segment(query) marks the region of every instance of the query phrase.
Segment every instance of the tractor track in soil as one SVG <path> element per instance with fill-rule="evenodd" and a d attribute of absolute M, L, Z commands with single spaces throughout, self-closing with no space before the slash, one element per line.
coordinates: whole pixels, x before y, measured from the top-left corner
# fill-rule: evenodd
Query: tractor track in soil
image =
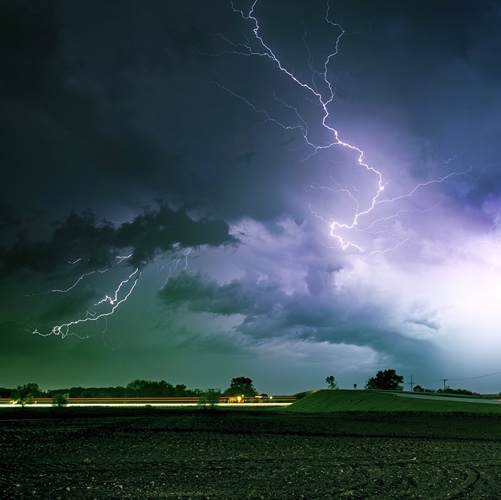
<path fill-rule="evenodd" d="M 100 498 L 427 498 L 499 498 L 501 491 L 501 418 L 494 416 L 376 413 L 336 413 L 324 415 L 306 415 L 275 411 L 166 411 L 158 410 L 117 412 L 109 411 L 57 411 L 35 412 L 30 409 L 8 414 L 9 418 L 0 412 L 0 497 L 5 499 L 32 498 Z"/>

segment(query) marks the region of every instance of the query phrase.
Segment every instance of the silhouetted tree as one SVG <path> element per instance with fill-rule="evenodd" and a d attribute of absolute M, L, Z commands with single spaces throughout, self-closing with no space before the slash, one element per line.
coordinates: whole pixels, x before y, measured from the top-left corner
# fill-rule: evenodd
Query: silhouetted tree
<path fill-rule="evenodd" d="M 325 382 L 327 383 L 328 389 L 334 390 L 339 388 L 338 387 L 338 386 L 334 376 L 330 375 L 331 376 L 326 377 Z"/>
<path fill-rule="evenodd" d="M 395 370 L 391 369 L 382 371 L 378 371 L 375 377 L 368 378 L 365 388 L 368 389 L 391 390 L 403 390 L 403 386 L 399 384 L 403 384 L 404 377 L 397 374 Z"/>
<path fill-rule="evenodd" d="M 243 395 L 248 396 L 254 396 L 258 394 L 252 383 L 252 379 L 245 377 L 238 377 L 232 379 L 229 388 L 224 391 L 224 395 L 229 396 Z"/>
<path fill-rule="evenodd" d="M 29 383 L 21 386 L 18 386 L 14 392 L 14 398 L 17 404 L 21 404 L 23 408 L 27 404 L 31 403 L 34 397 L 38 396 L 40 391 L 37 384 L 33 383 Z"/>

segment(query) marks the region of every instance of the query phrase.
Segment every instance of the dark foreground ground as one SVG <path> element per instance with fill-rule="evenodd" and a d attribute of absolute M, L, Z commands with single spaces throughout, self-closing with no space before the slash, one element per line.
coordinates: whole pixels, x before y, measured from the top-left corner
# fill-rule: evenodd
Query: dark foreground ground
<path fill-rule="evenodd" d="M 406 498 L 440 499 L 445 498 L 501 498 L 501 418 L 491 416 L 373 413 L 347 413 L 323 415 L 302 415 L 273 410 L 251 411 L 189 411 L 141 409 L 131 410 L 34 409 L 0 410 L 0 498 L 76 499 L 151 498 Z"/>

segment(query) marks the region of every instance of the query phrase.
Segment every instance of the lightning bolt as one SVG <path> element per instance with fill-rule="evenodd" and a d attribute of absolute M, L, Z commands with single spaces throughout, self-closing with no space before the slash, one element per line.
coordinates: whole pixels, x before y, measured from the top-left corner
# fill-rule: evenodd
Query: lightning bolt
<path fill-rule="evenodd" d="M 183 251 L 181 256 L 173 260 L 166 266 L 163 266 L 159 269 L 162 270 L 167 266 L 168 271 L 167 275 L 162 286 L 163 287 L 165 286 L 172 275 L 177 271 L 179 266 L 183 264 L 182 270 L 186 270 L 188 267 L 188 258 L 191 253 L 192 249 L 188 248 Z"/>
<path fill-rule="evenodd" d="M 111 294 L 105 294 L 88 309 L 82 317 L 52 326 L 48 331 L 41 330 L 37 327 L 26 329 L 31 333 L 42 337 L 59 336 L 63 339 L 69 336 L 74 336 L 80 339 L 86 339 L 90 336 L 77 334 L 77 329 L 86 324 L 104 321 L 105 326 L 102 332 L 102 339 L 104 344 L 111 348 L 106 342 L 104 335 L 107 331 L 108 319 L 123 304 L 131 297 L 141 277 L 142 271 L 136 268 L 123 279 L 119 283 Z M 63 289 L 56 288 L 37 294 L 25 295 L 29 297 L 56 294 L 68 294 L 77 288 L 85 279 L 97 274 L 104 274 L 109 272 L 132 257 L 132 253 L 124 256 L 117 256 L 115 264 L 105 269 L 96 270 L 85 273 L 80 276 L 69 286 Z M 161 268 L 167 267 L 167 276 L 164 283 L 180 268 L 187 269 L 189 263 L 188 258 L 191 253 L 192 248 L 186 248 L 181 252 L 181 256 L 175 258 L 167 265 Z M 83 259 L 79 259 L 69 264 L 76 264 Z"/>
<path fill-rule="evenodd" d="M 112 296 L 106 295 L 92 306 L 96 308 L 104 304 L 109 306 L 107 310 L 98 313 L 92 309 L 87 311 L 85 317 L 73 320 L 68 322 L 53 326 L 49 332 L 40 332 L 37 327 L 32 330 L 33 334 L 45 337 L 53 335 L 59 336 L 63 339 L 68 336 L 75 336 L 81 339 L 89 338 L 87 336 L 80 336 L 74 330 L 77 325 L 93 322 L 97 322 L 102 319 L 105 319 L 115 313 L 116 309 L 123 303 L 127 301 L 133 292 L 141 275 L 141 273 L 137 267 L 128 277 L 120 282 Z M 65 293 L 75 288 L 84 277 L 94 273 L 87 273 L 81 277 L 70 287 L 66 290 L 52 290 L 48 293 Z"/>
<path fill-rule="evenodd" d="M 352 249 L 362 253 L 368 249 L 344 234 L 355 235 L 363 233 L 373 236 L 384 232 L 377 227 L 408 212 L 426 212 L 422 210 L 399 209 L 398 202 L 411 198 L 420 190 L 445 181 L 454 176 L 464 175 L 468 172 L 455 172 L 420 183 L 408 191 L 398 195 L 384 198 L 385 184 L 382 173 L 365 160 L 365 153 L 361 148 L 342 139 L 338 131 L 333 125 L 332 107 L 336 96 L 334 81 L 330 74 L 331 66 L 339 53 L 340 44 L 346 33 L 342 26 L 331 19 L 329 1 L 326 8 L 324 20 L 334 33 L 331 50 L 316 68 L 310 49 L 307 44 L 307 32 L 303 36 L 303 41 L 308 53 L 307 67 L 311 76 L 309 81 L 298 76 L 284 64 L 262 35 L 258 18 L 255 13 L 259 0 L 254 0 L 249 9 L 239 9 L 231 2 L 231 10 L 250 25 L 251 37 L 242 42 L 236 42 L 220 33 L 210 35 L 221 39 L 227 48 L 216 53 L 204 55 L 216 57 L 224 54 L 265 59 L 307 96 L 306 102 L 311 103 L 321 112 L 317 119 L 327 135 L 321 139 L 309 125 L 309 121 L 296 106 L 273 94 L 274 100 L 295 116 L 295 123 L 286 123 L 223 84 L 215 81 L 211 83 L 247 105 L 257 114 L 263 116 L 265 122 L 270 122 L 288 131 L 297 131 L 303 139 L 307 154 L 300 159 L 306 161 L 323 151 L 340 148 L 354 155 L 356 167 L 370 180 L 370 191 L 362 197 L 355 186 L 347 187 L 333 181 L 335 188 L 312 184 L 309 189 L 320 189 L 348 199 L 353 211 L 347 221 L 328 218 L 318 213 L 310 206 L 311 214 L 328 225 L 330 237 L 344 250 Z M 55 326 L 45 332 L 35 328 L 31 330 L 33 334 L 44 336 L 57 335 L 63 338 L 72 335 L 82 338 L 76 333 L 79 326 L 108 319 L 133 293 L 141 276 L 141 270 L 137 267 L 118 283 L 113 292 L 102 296 L 84 316 Z M 117 257 L 115 265 L 103 270 L 96 270 L 83 274 L 66 288 L 48 290 L 45 295 L 70 293 L 92 275 L 105 273 L 130 259 L 130 255 Z M 181 268 L 186 270 L 191 249 L 188 248 L 160 270 L 168 269 L 164 284 Z M 374 253 L 384 253 L 392 251 L 409 242 L 416 243 L 410 236 L 398 237 L 390 232 L 396 243 L 383 250 L 375 248 Z M 378 215 L 377 208 L 396 205 L 393 215 Z M 76 266 L 82 259 L 78 259 L 68 264 Z M 426 210 L 433 210 L 437 205 Z"/>
<path fill-rule="evenodd" d="M 87 273 L 82 274 L 72 285 L 65 289 L 52 289 L 42 293 L 34 294 L 29 294 L 25 296 L 29 297 L 44 295 L 62 293 L 67 293 L 76 288 L 78 284 L 86 278 L 93 275 L 97 273 L 104 274 L 108 272 L 123 262 L 123 261 L 131 258 L 133 254 L 130 254 L 126 256 L 116 256 L 117 263 L 105 269 L 99 270 L 94 270 Z M 68 264 L 74 265 L 83 260 L 80 258 Z"/>
<path fill-rule="evenodd" d="M 340 186 L 336 189 L 325 186 L 309 186 L 313 189 L 327 189 L 336 195 L 346 195 L 355 208 L 349 221 L 328 220 L 310 208 L 311 214 L 329 225 L 329 234 L 343 250 L 352 249 L 361 252 L 368 251 L 365 247 L 342 235 L 364 232 L 370 234 L 370 229 L 378 223 L 397 217 L 404 212 L 397 209 L 394 215 L 377 217 L 376 209 L 384 205 L 392 205 L 407 198 L 411 198 L 417 191 L 432 185 L 444 182 L 454 176 L 464 175 L 468 172 L 455 172 L 417 184 L 414 188 L 407 192 L 396 196 L 383 198 L 385 184 L 381 171 L 368 164 L 365 159 L 365 152 L 359 147 L 341 139 L 338 130 L 332 126 L 331 108 L 335 97 L 334 84 L 329 73 L 329 68 L 338 54 L 342 38 L 346 33 L 340 24 L 333 21 L 330 16 L 330 3 L 327 4 L 324 20 L 335 31 L 333 49 L 323 59 L 319 69 L 315 69 L 311 52 L 306 42 L 306 31 L 303 36 L 303 42 L 309 55 L 307 63 L 311 74 L 311 83 L 299 77 L 284 64 L 262 35 L 258 18 L 255 11 L 259 0 L 254 0 L 248 9 L 239 9 L 232 0 L 231 9 L 250 25 L 252 36 L 244 42 L 234 42 L 222 33 L 210 35 L 222 40 L 227 48 L 218 52 L 204 55 L 211 56 L 234 55 L 267 59 L 294 84 L 308 94 L 311 101 L 322 110 L 320 122 L 327 135 L 328 139 L 321 143 L 310 132 L 307 120 L 303 117 L 297 107 L 291 105 L 273 94 L 274 98 L 296 115 L 297 123 L 290 125 L 279 120 L 238 93 L 218 82 L 211 82 L 234 97 L 241 100 L 255 112 L 264 116 L 264 122 L 272 122 L 286 130 L 298 130 L 302 136 L 305 144 L 311 150 L 301 161 L 306 161 L 321 151 L 336 147 L 346 149 L 355 155 L 356 165 L 372 179 L 372 189 L 361 201 L 354 187 L 350 188 Z M 394 249 L 413 239 L 405 237 L 395 245 Z M 377 253 L 385 253 L 392 249 L 386 249 Z"/>

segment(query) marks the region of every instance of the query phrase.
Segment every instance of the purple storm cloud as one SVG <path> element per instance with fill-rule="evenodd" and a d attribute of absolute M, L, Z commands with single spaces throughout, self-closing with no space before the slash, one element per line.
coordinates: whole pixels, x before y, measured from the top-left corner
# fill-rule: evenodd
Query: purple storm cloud
<path fill-rule="evenodd" d="M 500 235 L 500 88 L 501 14 L 496 2 L 353 0 L 300 2 L 262 1 L 152 3 L 144 10 L 131 0 L 111 2 L 61 3 L 5 3 L 0 14 L 12 28 L 0 43 L 4 71 L 0 77 L 2 173 L 0 273 L 3 386 L 35 381 L 42 385 L 122 385 L 135 378 L 165 379 L 178 383 L 224 387 L 233 376 L 246 373 L 266 392 L 292 393 L 321 386 L 331 372 L 342 387 L 362 386 L 377 370 L 391 368 L 424 387 L 439 387 L 441 377 L 475 391 L 499 392 L 498 359 L 501 347 Z"/>

